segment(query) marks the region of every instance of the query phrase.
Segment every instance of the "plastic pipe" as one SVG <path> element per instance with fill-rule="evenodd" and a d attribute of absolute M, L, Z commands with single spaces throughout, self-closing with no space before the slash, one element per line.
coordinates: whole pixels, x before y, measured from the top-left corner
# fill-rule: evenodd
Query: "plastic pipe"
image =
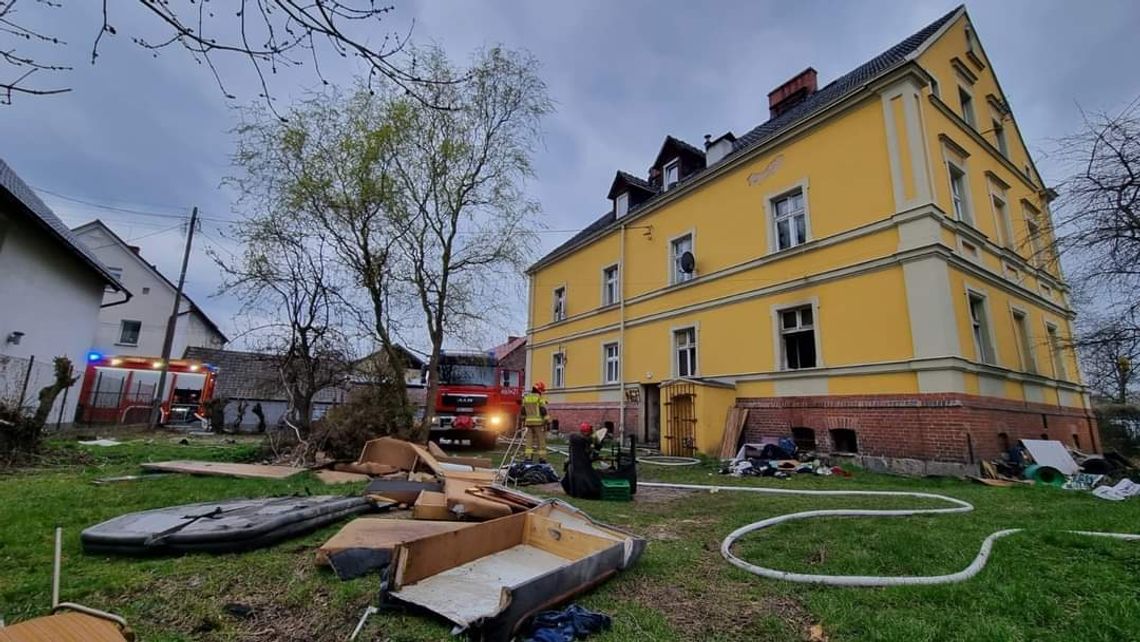
<path fill-rule="evenodd" d="M 801 583 L 862 587 L 875 586 L 928 585 L 961 582 L 973 577 L 984 568 L 989 558 L 995 541 L 1024 530 L 1019 528 L 996 531 L 984 539 L 977 555 L 967 567 L 955 573 L 927 576 L 869 576 L 806 574 L 778 570 L 746 562 L 732 553 L 732 545 L 744 535 L 790 521 L 823 517 L 899 517 L 923 514 L 937 514 L 971 512 L 975 507 L 967 501 L 939 494 L 899 491 L 805 490 L 734 486 L 639 482 L 639 486 L 716 492 L 727 491 L 751 492 L 779 495 L 891 497 L 909 497 L 942 501 L 954 505 L 945 508 L 905 509 L 836 509 L 805 511 L 782 515 L 751 523 L 735 530 L 722 540 L 721 554 L 728 562 L 749 573 L 768 578 Z M 1140 534 L 1069 530 L 1065 532 L 1081 535 L 1110 538 L 1129 541 L 1140 541 Z"/>

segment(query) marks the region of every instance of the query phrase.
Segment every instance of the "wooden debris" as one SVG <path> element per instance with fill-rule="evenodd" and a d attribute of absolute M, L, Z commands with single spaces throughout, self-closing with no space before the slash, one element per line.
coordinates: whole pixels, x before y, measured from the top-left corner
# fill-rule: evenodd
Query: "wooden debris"
<path fill-rule="evenodd" d="M 370 480 L 369 475 L 350 472 L 345 472 L 333 470 L 320 470 L 315 473 L 315 477 L 325 484 L 338 484 L 362 482 L 366 482 Z"/>
<path fill-rule="evenodd" d="M 197 475 L 224 476 L 243 478 L 284 479 L 302 472 L 306 469 L 282 466 L 216 462 L 181 460 L 163 462 L 145 463 L 140 466 L 146 470 L 152 470 Z"/>

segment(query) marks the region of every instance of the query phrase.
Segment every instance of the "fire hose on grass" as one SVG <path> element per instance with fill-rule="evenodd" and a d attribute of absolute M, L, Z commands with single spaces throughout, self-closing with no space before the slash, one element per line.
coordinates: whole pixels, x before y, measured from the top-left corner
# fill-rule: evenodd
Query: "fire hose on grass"
<path fill-rule="evenodd" d="M 809 490 L 671 483 L 640 482 L 638 486 L 717 492 L 739 491 L 780 495 L 889 497 L 909 497 L 947 502 L 953 506 L 941 508 L 899 509 L 836 509 L 805 511 L 777 516 L 748 524 L 731 532 L 721 543 L 721 554 L 730 563 L 747 572 L 763 577 L 793 582 L 855 587 L 915 585 L 929 585 L 961 582 L 973 577 L 984 568 L 989 558 L 995 541 L 1025 530 L 1020 528 L 1000 530 L 991 534 L 984 539 L 977 555 L 967 567 L 955 573 L 926 576 L 876 576 L 808 574 L 783 571 L 761 566 L 742 560 L 732 553 L 732 547 L 742 536 L 786 522 L 823 517 L 901 517 L 926 514 L 964 513 L 974 511 L 974 506 L 966 501 L 940 494 L 900 491 Z M 1074 534 L 1140 542 L 1140 534 L 1069 530 Z"/>

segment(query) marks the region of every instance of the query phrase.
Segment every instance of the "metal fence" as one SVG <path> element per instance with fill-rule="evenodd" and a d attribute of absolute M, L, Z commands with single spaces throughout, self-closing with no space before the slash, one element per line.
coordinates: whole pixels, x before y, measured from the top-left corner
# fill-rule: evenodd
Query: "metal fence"
<path fill-rule="evenodd" d="M 157 383 L 134 380 L 121 372 L 98 369 L 85 397 L 80 402 L 77 419 L 78 423 L 123 424 L 145 422 L 148 418 Z"/>
<path fill-rule="evenodd" d="M 10 407 L 17 407 L 27 414 L 34 413 L 38 406 L 38 397 L 40 390 L 54 383 L 55 377 L 54 366 L 51 360 L 0 355 L 0 403 Z M 73 417 L 64 417 L 63 413 L 70 397 L 74 402 L 74 395 L 79 394 L 78 385 L 73 385 L 58 395 L 49 417 L 49 424 L 69 423 Z"/>

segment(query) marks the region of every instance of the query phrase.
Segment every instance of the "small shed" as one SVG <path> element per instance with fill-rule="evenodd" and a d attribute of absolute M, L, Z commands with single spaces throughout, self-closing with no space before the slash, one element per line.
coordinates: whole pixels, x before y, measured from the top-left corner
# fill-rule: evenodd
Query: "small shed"
<path fill-rule="evenodd" d="M 661 449 L 663 454 L 673 456 L 691 456 L 697 452 L 712 456 L 718 455 L 724 433 L 725 419 L 730 408 L 735 405 L 736 391 L 732 384 L 711 379 L 687 378 L 666 380 L 659 385 L 661 392 L 660 396 L 662 425 L 661 438 Z"/>

